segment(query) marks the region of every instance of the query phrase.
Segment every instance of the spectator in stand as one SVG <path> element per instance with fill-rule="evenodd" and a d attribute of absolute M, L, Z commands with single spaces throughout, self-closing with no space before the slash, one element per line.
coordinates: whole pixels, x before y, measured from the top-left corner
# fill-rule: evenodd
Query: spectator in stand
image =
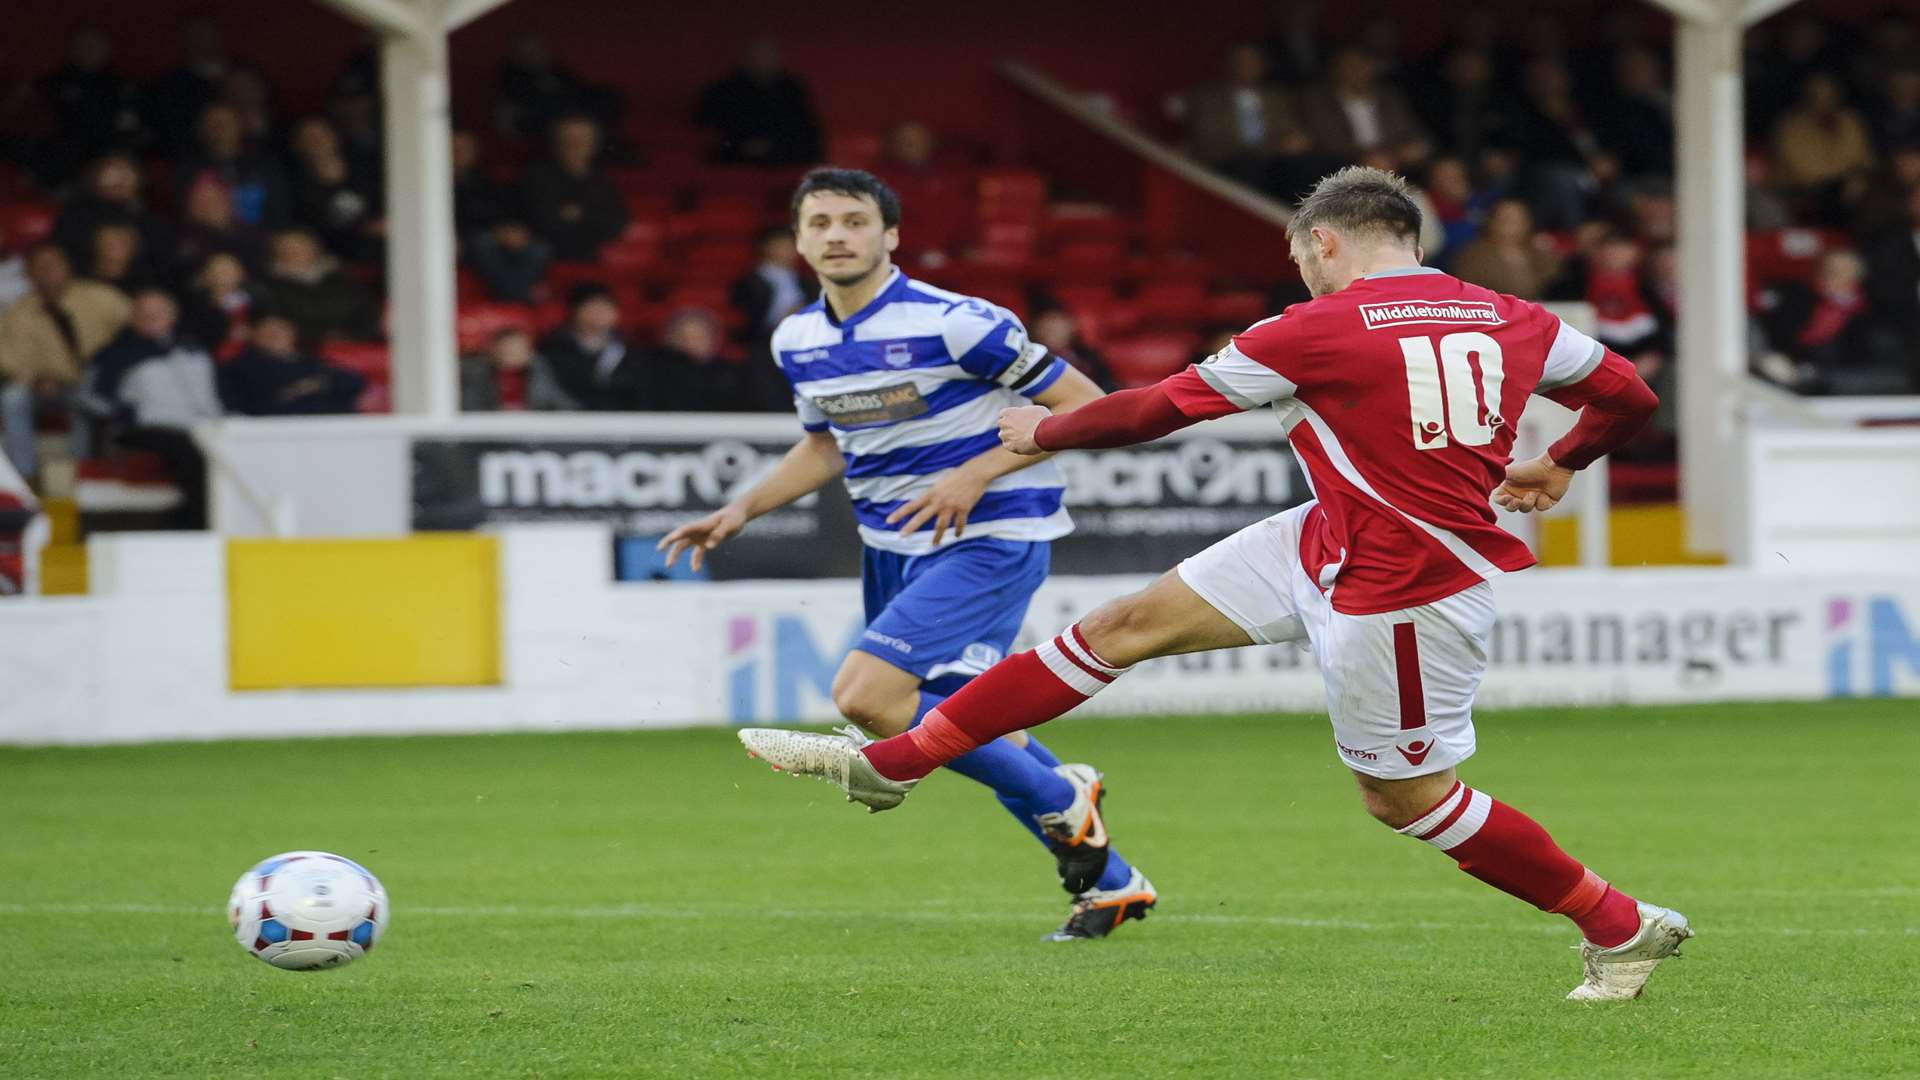
<path fill-rule="evenodd" d="M 278 147 L 280 130 L 272 102 L 272 88 L 264 72 L 254 65 L 241 63 L 232 67 L 223 82 L 219 100 L 233 107 L 239 117 L 243 137 L 249 145 L 260 147 Z"/>
<path fill-rule="evenodd" d="M 524 303 L 533 303 L 535 292 L 541 285 L 553 254 L 551 247 L 534 234 L 526 222 L 510 217 L 498 221 L 470 244 L 468 261 L 485 284 L 490 295 L 497 300 Z"/>
<path fill-rule="evenodd" d="M 1432 223 L 1440 229 L 1441 243 L 1435 250 L 1426 252 L 1427 260 L 1436 265 L 1445 265 L 1477 235 L 1478 223 L 1475 214 L 1473 185 L 1467 166 L 1460 158 L 1452 156 L 1436 157 L 1428 167 L 1425 179 L 1425 191 L 1433 210 Z"/>
<path fill-rule="evenodd" d="M 1495 205 L 1489 214 L 1481 235 L 1465 247 L 1452 262 L 1451 272 L 1457 277 L 1500 293 L 1527 299 L 1540 298 L 1559 270 L 1560 260 L 1541 236 L 1536 235 L 1531 212 L 1525 203 L 1516 199 L 1507 199 Z"/>
<path fill-rule="evenodd" d="M 1062 358 L 1109 394 L 1120 387 L 1104 356 L 1080 337 L 1077 319 L 1064 307 L 1048 307 L 1037 312 L 1031 321 L 1030 336 L 1033 341 L 1046 347 L 1051 353 Z"/>
<path fill-rule="evenodd" d="M 196 148 L 181 159 L 173 175 L 182 192 L 209 178 L 225 186 L 232 201 L 234 217 L 242 224 L 258 228 L 276 228 L 287 220 L 289 200 L 286 176 L 274 159 L 246 144 L 239 112 L 232 106 L 217 101 L 204 111 L 197 126 L 198 138 Z"/>
<path fill-rule="evenodd" d="M 577 261 L 596 260 L 602 246 L 620 235 L 627 222 L 627 210 L 614 182 L 595 161 L 600 149 L 600 130 L 594 119 L 582 113 L 563 117 L 554 124 L 550 138 L 551 158 L 528 167 L 525 182 L 525 200 L 533 230 L 552 247 L 554 258 Z"/>
<path fill-rule="evenodd" d="M 6 238 L 0 235 L 0 314 L 4 312 L 32 292 L 32 285 L 26 273 L 26 258 L 24 253 L 6 250 Z"/>
<path fill-rule="evenodd" d="M 687 308 L 674 313 L 663 328 L 661 340 L 645 360 L 652 391 L 641 406 L 648 409 L 675 412 L 718 412 L 747 410 L 749 391 L 744 368 L 722 356 L 724 336 L 717 316 L 703 308 Z"/>
<path fill-rule="evenodd" d="M 1659 58 L 1649 49 L 1634 46 L 1619 53 L 1614 64 L 1612 93 L 1600 115 L 1597 126 L 1599 139 L 1618 160 L 1620 173 L 1629 178 L 1667 178 L 1673 176 L 1675 136 L 1672 99 Z"/>
<path fill-rule="evenodd" d="M 83 264 L 91 259 L 94 234 L 101 225 L 130 225 L 140 230 L 143 247 L 150 253 L 164 252 L 169 246 L 167 230 L 149 214 L 142 198 L 142 177 L 135 159 L 123 154 L 113 153 L 96 159 L 85 172 L 82 191 L 66 203 L 55 223 L 52 239 L 61 246 L 73 264 Z"/>
<path fill-rule="evenodd" d="M 513 40 L 502 60 L 497 83 L 495 115 L 498 130 L 505 135 L 537 139 L 564 115 L 583 114 L 591 116 L 605 129 L 618 123 L 621 105 L 618 92 L 590 83 L 554 57 L 545 37 L 529 33 Z"/>
<path fill-rule="evenodd" d="M 533 338 L 525 328 L 507 327 L 495 332 L 483 352 L 463 357 L 461 363 L 461 409 L 465 412 L 481 412 L 525 408 L 528 392 L 529 369 L 535 358 Z"/>
<path fill-rule="evenodd" d="M 1595 310 L 1594 338 L 1623 355 L 1632 355 L 1660 332 L 1659 320 L 1645 292 L 1641 274 L 1642 252 L 1632 237 L 1614 233 L 1597 245 L 1586 275 L 1585 299 Z"/>
<path fill-rule="evenodd" d="M 1860 202 L 1853 210 L 1854 231 L 1863 238 L 1877 237 L 1889 231 L 1903 232 L 1907 222 L 1906 202 L 1908 193 L 1920 187 L 1920 142 L 1910 146 L 1894 148 L 1886 157 L 1885 165 L 1877 171 Z"/>
<path fill-rule="evenodd" d="M 223 416 L 213 361 L 198 345 L 177 335 L 177 308 L 167 291 L 149 287 L 134 295 L 127 327 L 94 357 L 84 399 L 88 411 L 115 430 L 116 443 L 159 454 L 182 495 L 182 503 L 169 518 L 173 528 L 202 529 L 206 521 L 206 465 L 189 431 L 195 423 Z"/>
<path fill-rule="evenodd" d="M 496 223 L 509 217 L 524 218 L 517 194 L 509 186 L 498 183 L 488 175 L 482 163 L 482 148 L 479 136 L 468 130 L 455 130 L 452 139 L 451 150 L 456 234 L 462 244 L 469 244 L 486 233 Z"/>
<path fill-rule="evenodd" d="M 694 122 L 718 136 L 712 157 L 718 162 L 776 166 L 807 165 L 821 159 L 823 137 L 806 88 L 784 65 L 777 46 L 769 37 L 752 41 L 739 68 L 702 90 L 694 114 Z"/>
<path fill-rule="evenodd" d="M 302 347 L 313 351 L 324 341 L 341 339 L 370 340 L 379 337 L 379 307 L 367 290 L 341 270 L 336 260 L 326 254 L 314 234 L 303 229 L 292 228 L 277 233 L 272 240 L 269 268 L 260 299 L 292 320 L 299 329 Z"/>
<path fill-rule="evenodd" d="M 1773 142 L 1778 181 L 1804 204 L 1807 214 L 1821 224 L 1832 225 L 1842 223 L 1847 209 L 1865 195 L 1875 160 L 1866 125 L 1859 113 L 1845 103 L 1840 81 L 1829 73 L 1811 75 L 1802 86 L 1799 103 L 1783 116 L 1775 128 Z"/>
<path fill-rule="evenodd" d="M 205 345 L 218 362 L 230 360 L 245 347 L 248 336 L 248 323 L 254 302 L 247 269 L 241 260 L 233 253 L 217 252 L 206 260 L 182 295 L 180 324 L 185 335 Z"/>
<path fill-rule="evenodd" d="M 1228 48 L 1222 80 L 1198 88 L 1186 96 L 1185 113 L 1188 152 L 1210 168 L 1258 189 L 1291 199 L 1311 180 L 1289 164 L 1301 161 L 1313 147 L 1285 91 L 1269 80 L 1265 53 L 1256 45 L 1244 42 Z"/>
<path fill-rule="evenodd" d="M 1756 365 L 1763 374 L 1791 388 L 1806 392 L 1907 392 L 1911 387 L 1907 375 L 1908 364 L 1897 339 L 1890 340 L 1885 323 L 1876 323 L 1865 287 L 1865 265 L 1858 253 L 1841 247 L 1823 254 L 1811 286 L 1794 281 L 1777 283 L 1769 292 L 1761 323 L 1772 349 Z"/>
<path fill-rule="evenodd" d="M 801 271 L 801 265 L 792 231 L 787 226 L 773 226 L 763 230 L 755 240 L 759 258 L 756 266 L 731 286 L 731 303 L 744 317 L 743 331 L 746 342 L 766 353 L 771 333 L 781 320 L 812 301 L 819 293 L 818 283 Z"/>
<path fill-rule="evenodd" d="M 40 82 L 39 91 L 51 107 L 55 122 L 54 133 L 41 156 L 41 176 L 54 185 L 72 178 L 83 163 L 111 150 L 134 147 L 143 140 L 135 86 L 112 68 L 112 41 L 97 28 L 83 26 L 75 30 L 69 40 L 66 62 Z"/>
<path fill-rule="evenodd" d="M 112 287 L 129 296 L 142 287 L 161 284 L 161 275 L 143 248 L 140 230 L 130 224 L 104 224 L 96 227 L 85 277 Z"/>
<path fill-rule="evenodd" d="M 963 169 L 947 168 L 940 163 L 937 138 L 930 125 L 909 119 L 893 126 L 886 135 L 881 172 L 904 204 L 914 207 L 913 226 L 893 255 L 897 263 L 937 267 L 957 255 L 969 240 L 978 197 L 975 178 Z"/>
<path fill-rule="evenodd" d="M 182 27 L 184 60 L 181 66 L 165 74 L 147 89 L 148 125 L 156 133 L 164 150 L 186 151 L 194 140 L 195 128 L 206 108 L 218 98 L 232 65 L 218 27 L 210 17 L 199 16 L 189 19 Z"/>
<path fill-rule="evenodd" d="M 770 342 L 772 330 L 785 316 L 813 301 L 819 291 L 818 283 L 803 271 L 791 229 L 783 225 L 765 228 L 757 238 L 758 264 L 730 286 L 730 304 L 741 316 L 739 337 L 746 350 L 746 400 L 742 407 L 760 411 L 784 411 L 791 408 L 791 388 L 773 356 Z"/>
<path fill-rule="evenodd" d="M 1485 147 L 1499 143 L 1508 119 L 1507 90 L 1497 84 L 1493 57 L 1486 50 L 1459 46 L 1448 53 L 1442 66 L 1439 84 L 1422 97 L 1426 122 L 1437 134 L 1439 142 L 1451 152 L 1468 161 L 1474 160 Z"/>
<path fill-rule="evenodd" d="M 1570 229 L 1587 218 L 1589 201 L 1619 174 L 1619 161 L 1606 152 L 1576 100 L 1569 71 L 1562 60 L 1542 58 L 1530 62 L 1525 69 L 1525 96 L 1509 130 L 1508 142 L 1523 164 L 1519 180 L 1536 218 L 1549 230 Z"/>
<path fill-rule="evenodd" d="M 536 410 L 607 411 L 638 409 L 652 396 L 644 359 L 634 356 L 618 329 L 622 314 L 609 289 L 598 283 L 581 283 L 568 292 L 568 320 L 542 340 L 528 380 L 528 407 Z"/>
<path fill-rule="evenodd" d="M 351 413 L 366 383 L 361 374 L 334 367 L 299 350 L 297 326 L 286 316 L 268 309 L 255 315 L 249 334 L 249 346 L 219 369 L 220 396 L 233 413 L 255 416 L 309 415 Z"/>
<path fill-rule="evenodd" d="M 328 103 L 327 116 L 339 138 L 342 151 L 354 175 L 365 177 L 376 190 L 380 188 L 384 175 L 384 127 L 377 84 L 365 89 L 352 79 L 342 78 Z"/>
<path fill-rule="evenodd" d="M 1874 128 L 1880 147 L 1887 150 L 1920 148 L 1920 62 L 1894 68 L 1887 77 L 1883 97 L 1874 113 Z"/>
<path fill-rule="evenodd" d="M 294 126 L 291 139 L 292 193 L 295 220 L 316 232 L 330 251 L 349 261 L 376 261 L 382 257 L 384 225 L 381 194 L 373 177 L 352 168 L 343 152 L 338 134 L 329 120 L 316 116 L 304 119 Z"/>
<path fill-rule="evenodd" d="M 1369 152 L 1379 152 L 1401 167 L 1424 160 L 1429 152 L 1428 137 L 1401 92 L 1379 83 L 1377 61 L 1365 51 L 1349 46 L 1334 53 L 1326 80 L 1305 92 L 1300 107 L 1314 149 L 1343 161 L 1355 161 Z"/>
<path fill-rule="evenodd" d="M 173 263 L 177 274 L 190 273 L 215 253 L 224 252 L 235 254 L 253 270 L 264 264 L 264 244 L 260 230 L 241 223 L 234 217 L 230 192 L 211 176 L 198 180 L 187 192 L 185 213 L 173 246 Z"/>
<path fill-rule="evenodd" d="M 1920 186 L 1915 186 L 1907 194 L 1904 221 L 1877 237 L 1868 250 L 1868 286 L 1874 308 L 1902 332 L 1914 370 L 1920 373 Z"/>
<path fill-rule="evenodd" d="M 0 316 L 0 424 L 4 425 L 7 455 L 22 474 L 32 477 L 37 466 L 33 437 L 35 419 L 43 409 L 64 406 L 84 375 L 88 358 L 119 333 L 128 316 L 128 299 L 110 286 L 73 279 L 68 258 L 56 244 L 44 243 L 27 252 L 26 271 L 34 290 Z"/>

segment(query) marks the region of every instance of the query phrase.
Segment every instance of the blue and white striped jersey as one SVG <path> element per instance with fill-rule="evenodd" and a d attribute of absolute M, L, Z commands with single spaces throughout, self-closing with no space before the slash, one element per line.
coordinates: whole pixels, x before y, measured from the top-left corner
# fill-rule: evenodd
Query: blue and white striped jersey
<path fill-rule="evenodd" d="M 1029 340 L 1016 315 L 996 305 L 913 281 L 896 269 L 869 305 L 837 322 L 822 298 L 784 319 L 772 334 L 772 352 L 794 390 L 796 408 L 807 431 L 831 430 L 846 460 L 845 479 L 864 543 L 875 548 L 914 556 L 933 551 L 931 526 L 903 538 L 884 518 L 901 504 L 926 491 L 943 472 L 998 445 L 998 413 L 1048 389 L 1065 371 L 1065 362 Z M 969 517 L 965 536 L 1030 541 L 1052 540 L 1070 532 L 1073 524 L 1062 506 L 1063 478 L 1053 462 L 1046 461 L 992 481 Z"/>

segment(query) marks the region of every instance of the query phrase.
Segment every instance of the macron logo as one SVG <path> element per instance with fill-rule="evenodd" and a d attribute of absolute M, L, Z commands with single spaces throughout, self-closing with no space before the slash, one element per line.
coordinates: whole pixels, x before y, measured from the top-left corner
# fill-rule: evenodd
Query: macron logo
<path fill-rule="evenodd" d="M 1429 323 L 1499 325 L 1503 322 L 1497 314 L 1493 303 L 1484 301 L 1435 301 L 1406 300 L 1385 303 L 1363 304 L 1359 307 L 1368 330 L 1408 324 Z"/>

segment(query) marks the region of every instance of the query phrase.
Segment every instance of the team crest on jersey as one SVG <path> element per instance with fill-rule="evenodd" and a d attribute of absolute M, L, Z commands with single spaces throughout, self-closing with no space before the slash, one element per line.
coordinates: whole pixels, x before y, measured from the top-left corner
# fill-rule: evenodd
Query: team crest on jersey
<path fill-rule="evenodd" d="M 1450 324 L 1499 325 L 1503 323 L 1492 302 L 1456 300 L 1446 301 L 1404 300 L 1358 305 L 1367 330 L 1410 324 Z"/>
<path fill-rule="evenodd" d="M 884 359 L 887 365 L 894 368 L 904 368 L 910 366 L 913 360 L 913 355 L 910 343 L 901 341 L 887 343 L 884 352 Z"/>

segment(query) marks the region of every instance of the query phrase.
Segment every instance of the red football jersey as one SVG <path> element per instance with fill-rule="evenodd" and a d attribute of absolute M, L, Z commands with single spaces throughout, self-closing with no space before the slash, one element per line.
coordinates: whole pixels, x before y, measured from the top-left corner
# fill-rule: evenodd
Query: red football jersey
<path fill-rule="evenodd" d="M 1424 268 L 1370 275 L 1337 292 L 1295 306 L 1238 334 L 1227 349 L 1162 384 L 1183 412 L 1198 419 L 1273 404 L 1319 501 L 1302 536 L 1302 563 L 1341 613 L 1366 614 L 1418 606 L 1450 596 L 1488 577 L 1534 565 L 1530 549 L 1498 526 L 1488 496 L 1504 478 L 1518 420 L 1530 395 L 1580 382 L 1602 362 L 1605 349 L 1540 306 Z"/>

